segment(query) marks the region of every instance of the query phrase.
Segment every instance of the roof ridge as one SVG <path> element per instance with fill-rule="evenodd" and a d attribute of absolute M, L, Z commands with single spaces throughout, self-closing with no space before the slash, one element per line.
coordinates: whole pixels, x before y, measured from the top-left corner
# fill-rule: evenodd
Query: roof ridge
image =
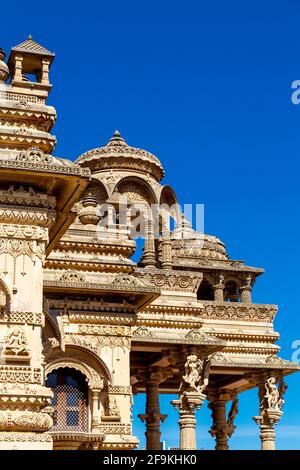
<path fill-rule="evenodd" d="M 31 34 L 26 40 L 20 43 L 12 48 L 12 51 L 20 51 L 32 53 L 39 53 L 41 54 L 54 56 L 55 54 L 47 49 L 43 46 L 32 39 Z"/>

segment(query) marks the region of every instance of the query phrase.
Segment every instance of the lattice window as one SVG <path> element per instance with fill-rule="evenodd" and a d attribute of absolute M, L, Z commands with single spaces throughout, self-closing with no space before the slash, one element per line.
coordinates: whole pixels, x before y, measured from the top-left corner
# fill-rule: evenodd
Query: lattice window
<path fill-rule="evenodd" d="M 84 375 L 74 369 L 68 368 L 62 368 L 54 371 L 48 375 L 46 382 L 46 386 L 51 388 L 54 395 L 52 401 L 52 405 L 54 409 L 54 423 L 51 431 L 63 431 L 84 432 L 88 431 L 88 388 Z"/>

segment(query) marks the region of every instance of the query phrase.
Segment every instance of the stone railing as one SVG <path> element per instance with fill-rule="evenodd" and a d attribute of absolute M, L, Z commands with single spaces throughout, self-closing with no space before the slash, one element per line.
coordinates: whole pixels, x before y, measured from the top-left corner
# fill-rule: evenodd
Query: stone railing
<path fill-rule="evenodd" d="M 44 103 L 44 100 L 36 96 L 29 95 L 16 93 L 8 92 L 4 91 L 0 91 L 0 100 L 5 100 L 9 101 L 18 102 L 24 101 L 28 103 Z"/>

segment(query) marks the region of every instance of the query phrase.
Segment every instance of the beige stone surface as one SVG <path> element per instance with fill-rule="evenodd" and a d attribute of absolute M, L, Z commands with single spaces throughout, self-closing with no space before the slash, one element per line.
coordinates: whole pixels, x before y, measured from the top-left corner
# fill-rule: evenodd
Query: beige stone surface
<path fill-rule="evenodd" d="M 216 439 L 216 449 L 226 450 L 235 428 L 239 393 L 257 386 L 259 415 L 254 418 L 259 427 L 263 449 L 273 449 L 275 445 L 275 426 L 281 418 L 285 391 L 284 376 L 297 371 L 299 366 L 278 357 L 278 335 L 273 326 L 277 305 L 252 303 L 251 292 L 263 269 L 247 266 L 241 261 L 231 260 L 222 241 L 214 236 L 196 232 L 181 213 L 174 189 L 161 182 L 165 172 L 160 160 L 150 152 L 129 146 L 117 130 L 105 146 L 87 151 L 73 162 L 52 155 L 56 140 L 51 131 L 56 119 L 56 109 L 46 103 L 51 86 L 49 81 L 54 54 L 30 38 L 12 49 L 7 62 L 0 49 L 0 339 L 1 345 L 0 382 L 0 449 L 132 449 L 138 446 L 138 438 L 132 435 L 132 409 L 135 393 L 147 393 L 146 410 L 139 416 L 146 425 L 147 449 L 158 449 L 160 444 L 160 423 L 168 418 L 158 404 L 160 393 L 179 394 L 173 402 L 179 413 L 179 432 L 181 449 L 196 449 L 196 412 L 207 398 L 212 414 L 211 436 Z M 142 215 L 144 243 L 143 256 L 137 264 L 130 259 L 136 248 L 134 232 L 134 212 L 138 207 Z M 159 214 L 156 229 L 151 207 Z M 36 81 L 31 82 L 27 75 L 35 74 Z M 230 401 L 231 407 L 227 416 L 226 403 Z M 175 229 L 170 228 L 170 219 L 174 219 Z"/>

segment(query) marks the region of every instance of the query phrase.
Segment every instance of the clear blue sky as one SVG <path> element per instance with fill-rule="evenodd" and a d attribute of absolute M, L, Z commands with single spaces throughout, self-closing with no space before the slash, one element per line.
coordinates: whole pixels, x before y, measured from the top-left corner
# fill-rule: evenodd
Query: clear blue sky
<path fill-rule="evenodd" d="M 205 203 L 205 232 L 219 236 L 225 243 L 231 257 L 266 269 L 266 273 L 258 281 L 254 293 L 255 302 L 276 303 L 281 306 L 274 326 L 281 334 L 282 357 L 291 359 L 291 342 L 300 338 L 300 320 L 298 310 L 300 254 L 298 236 L 300 222 L 298 205 L 299 193 L 300 107 L 291 103 L 291 82 L 300 78 L 300 3 L 294 0 L 213 1 L 125 1 L 43 2 L 34 0 L 27 2 L 2 3 L 1 8 L 1 27 L 0 46 L 7 52 L 31 33 L 34 39 L 57 53 L 51 73 L 53 88 L 49 101 L 59 111 L 55 130 L 58 140 L 55 155 L 73 159 L 86 150 L 104 144 L 117 127 L 130 144 L 147 149 L 159 156 L 166 170 L 165 181 L 174 186 L 182 203 Z M 278 427 L 278 448 L 300 449 L 300 409 L 298 399 L 300 380 L 299 374 L 289 377 L 284 417 Z M 257 411 L 256 393 L 250 392 L 241 396 L 240 411 L 237 421 L 239 429 L 231 440 L 232 448 L 259 448 L 258 430 L 251 418 Z M 209 448 L 214 444 L 207 432 L 209 425 L 209 414 L 205 406 L 198 413 L 200 427 L 198 435 L 199 447 Z M 178 428 L 173 425 L 178 415 L 169 407 L 164 407 L 169 416 L 162 428 L 170 446 L 176 443 Z M 137 397 L 134 413 L 139 413 L 144 397 Z M 143 433 L 144 427 L 135 420 L 135 432 Z M 161 402 L 170 402 L 168 397 Z"/>

